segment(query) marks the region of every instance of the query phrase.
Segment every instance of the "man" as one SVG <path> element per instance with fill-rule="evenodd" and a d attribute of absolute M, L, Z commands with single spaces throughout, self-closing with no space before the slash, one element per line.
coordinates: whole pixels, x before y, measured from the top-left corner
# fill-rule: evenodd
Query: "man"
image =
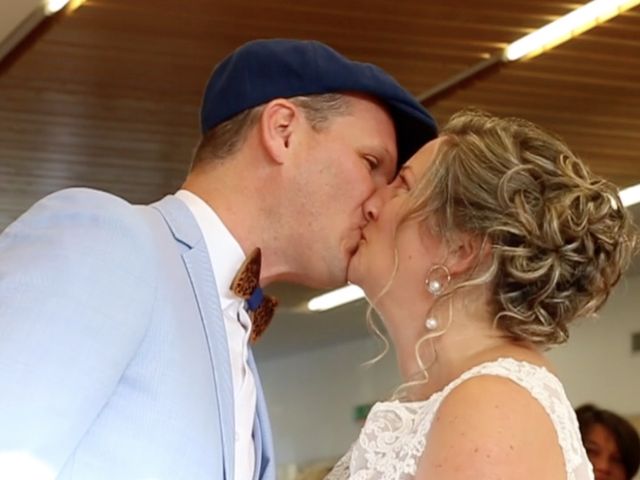
<path fill-rule="evenodd" d="M 337 286 L 345 282 L 346 266 L 361 237 L 363 201 L 393 178 L 399 155 L 402 162 L 437 133 L 431 116 L 380 68 L 350 61 L 319 42 L 270 40 L 250 42 L 219 63 L 206 89 L 201 114 L 203 137 L 182 190 L 150 206 L 134 206 L 110 194 L 84 189 L 68 189 L 44 198 L 13 224 L 0 238 L 0 478 L 116 479 L 193 480 L 275 479 L 270 429 L 261 388 L 248 342 L 263 326 L 244 310 L 246 297 L 255 319 L 265 320 L 258 290 L 235 294 L 229 288 L 248 283 L 235 273 L 244 261 L 256 272 L 256 246 L 261 249 L 263 261 L 260 277 L 262 284 L 283 279 L 320 287 Z"/>

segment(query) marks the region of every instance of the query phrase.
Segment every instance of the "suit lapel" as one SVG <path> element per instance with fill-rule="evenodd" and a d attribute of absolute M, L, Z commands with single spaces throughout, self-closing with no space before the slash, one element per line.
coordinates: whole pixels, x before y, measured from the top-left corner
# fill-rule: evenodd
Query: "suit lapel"
<path fill-rule="evenodd" d="M 263 390 L 253 355 L 250 349 L 248 363 L 254 377 L 256 385 L 256 414 L 253 435 L 255 446 L 256 459 L 253 480 L 275 480 L 275 468 L 271 429 Z"/>
<path fill-rule="evenodd" d="M 153 205 L 164 217 L 175 238 L 188 247 L 182 255 L 195 295 L 208 345 L 218 405 L 219 422 L 222 428 L 222 440 L 224 452 L 224 461 L 225 477 L 229 480 L 234 480 L 234 461 L 235 437 L 233 387 L 228 345 L 225 325 L 209 254 L 207 247 L 196 221 L 188 208 L 181 200 L 171 195 Z"/>

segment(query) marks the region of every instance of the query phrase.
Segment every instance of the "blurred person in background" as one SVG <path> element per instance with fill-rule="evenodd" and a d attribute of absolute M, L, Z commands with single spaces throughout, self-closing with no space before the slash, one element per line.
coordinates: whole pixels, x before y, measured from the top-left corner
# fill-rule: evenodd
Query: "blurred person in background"
<path fill-rule="evenodd" d="M 585 448 L 590 461 L 593 466 L 596 480 L 632 480 L 638 471 L 640 463 L 640 437 L 632 424 L 622 417 L 611 411 L 599 408 L 591 404 L 585 404 L 576 409 L 577 418 L 580 426 L 580 430 Z"/>

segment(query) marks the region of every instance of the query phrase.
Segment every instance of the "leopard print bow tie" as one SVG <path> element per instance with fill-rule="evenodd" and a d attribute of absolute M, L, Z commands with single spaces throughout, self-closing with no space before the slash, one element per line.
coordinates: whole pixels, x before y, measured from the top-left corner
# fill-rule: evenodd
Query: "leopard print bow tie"
<path fill-rule="evenodd" d="M 247 257 L 236 274 L 231 284 L 230 290 L 236 295 L 246 300 L 248 311 L 252 321 L 252 326 L 250 340 L 254 344 L 267 328 L 271 321 L 278 303 L 277 299 L 263 294 L 262 290 L 259 285 L 261 262 L 261 252 L 260 248 L 255 248 Z"/>

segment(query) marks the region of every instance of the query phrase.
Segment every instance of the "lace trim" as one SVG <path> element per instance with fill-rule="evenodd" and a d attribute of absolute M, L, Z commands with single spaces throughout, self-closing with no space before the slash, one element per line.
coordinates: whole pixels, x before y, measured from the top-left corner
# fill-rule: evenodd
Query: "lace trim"
<path fill-rule="evenodd" d="M 433 394 L 427 401 L 404 403 L 398 401 L 380 402 L 373 406 L 357 441 L 325 479 L 332 480 L 350 479 L 355 480 L 407 480 L 413 478 L 421 455 L 426 445 L 427 434 L 439 406 L 448 393 L 468 379 L 482 375 L 493 375 L 508 378 L 526 389 L 545 409 L 551 419 L 564 455 L 567 479 L 586 478 L 592 479 L 593 475 L 581 442 L 577 420 L 560 381 L 545 368 L 509 358 L 503 358 L 479 365 L 465 372 L 442 390 Z M 576 477 L 577 472 L 583 473 L 580 477 Z"/>

